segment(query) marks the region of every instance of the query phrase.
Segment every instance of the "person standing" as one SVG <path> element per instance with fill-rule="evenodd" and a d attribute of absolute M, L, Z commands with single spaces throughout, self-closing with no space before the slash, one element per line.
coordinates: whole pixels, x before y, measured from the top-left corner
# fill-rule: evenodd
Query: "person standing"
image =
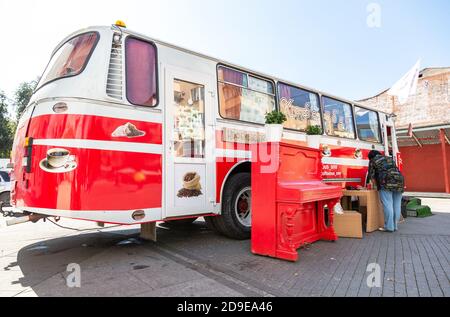
<path fill-rule="evenodd" d="M 380 194 L 380 198 L 384 208 L 385 222 L 384 228 L 380 228 L 380 231 L 389 232 L 394 232 L 398 230 L 398 225 L 401 215 L 401 208 L 402 198 L 404 191 L 405 184 L 404 177 L 399 170 L 393 158 L 382 155 L 379 151 L 371 151 L 369 154 L 369 172 L 367 181 L 375 181 Z"/>

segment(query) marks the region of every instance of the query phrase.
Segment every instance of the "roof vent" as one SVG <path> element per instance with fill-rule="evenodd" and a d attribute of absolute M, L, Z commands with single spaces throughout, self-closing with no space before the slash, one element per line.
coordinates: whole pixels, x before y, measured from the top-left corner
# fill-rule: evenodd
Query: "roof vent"
<path fill-rule="evenodd" d="M 106 89 L 107 95 L 115 99 L 122 100 L 123 98 L 123 50 L 122 39 L 121 34 L 115 33 L 113 36 L 113 42 L 110 57 L 109 69 L 108 70 L 107 85 Z"/>

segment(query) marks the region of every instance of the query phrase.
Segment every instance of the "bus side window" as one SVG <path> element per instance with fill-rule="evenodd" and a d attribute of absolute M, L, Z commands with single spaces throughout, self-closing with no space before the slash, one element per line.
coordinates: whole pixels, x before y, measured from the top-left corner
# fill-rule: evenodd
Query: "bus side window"
<path fill-rule="evenodd" d="M 265 114 L 275 110 L 275 93 L 274 84 L 270 81 L 256 77 L 246 73 L 222 66 L 218 66 L 218 80 L 220 116 L 225 119 L 239 120 L 252 123 L 265 124 Z"/>
<path fill-rule="evenodd" d="M 140 106 L 155 107 L 158 103 L 157 90 L 157 74 L 156 51 L 156 47 L 151 43 L 131 37 L 126 38 L 126 82 L 127 86 L 126 89 L 128 101 L 134 105 Z"/>
<path fill-rule="evenodd" d="M 278 84 L 279 98 L 279 103 L 281 111 L 286 115 L 287 120 L 284 126 L 286 128 L 304 132 L 306 132 L 308 126 L 318 126 L 322 127 L 320 112 L 320 106 L 318 94 L 288 85 L 281 83 Z"/>
<path fill-rule="evenodd" d="M 356 137 L 353 120 L 352 107 L 351 105 L 328 97 L 323 97 L 323 104 L 324 118 L 325 130 L 328 136 L 332 136 L 344 138 L 355 139 Z"/>
<path fill-rule="evenodd" d="M 355 107 L 356 124 L 358 133 L 360 140 L 370 142 L 377 143 L 381 143 L 381 134 L 380 129 L 379 118 L 377 112 L 358 107 Z"/>

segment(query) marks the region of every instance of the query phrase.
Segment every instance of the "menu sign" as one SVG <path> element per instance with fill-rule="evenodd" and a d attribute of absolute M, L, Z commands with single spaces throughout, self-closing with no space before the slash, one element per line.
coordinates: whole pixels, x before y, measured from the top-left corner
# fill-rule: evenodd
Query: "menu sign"
<path fill-rule="evenodd" d="M 265 134 L 263 133 L 255 132 L 251 132 L 234 129 L 224 128 L 223 131 L 223 136 L 222 141 L 225 142 L 237 143 L 246 144 L 253 144 L 260 143 L 265 141 Z"/>

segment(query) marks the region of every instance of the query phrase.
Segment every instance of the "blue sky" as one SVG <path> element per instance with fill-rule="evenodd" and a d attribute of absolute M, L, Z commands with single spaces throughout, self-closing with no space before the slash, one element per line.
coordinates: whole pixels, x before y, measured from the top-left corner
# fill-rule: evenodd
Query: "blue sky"
<path fill-rule="evenodd" d="M 450 66 L 450 1 L 446 0 L 338 0 L 139 0 L 119 1 L 81 0 L 77 1 L 53 0 L 0 0 L 0 17 L 6 34 L 2 34 L 3 44 L 0 53 L 0 89 L 4 90 L 11 96 L 16 86 L 22 81 L 30 80 L 41 74 L 55 45 L 68 34 L 78 29 L 91 25 L 108 25 L 119 19 L 124 20 L 130 29 L 253 69 L 350 99 L 359 99 L 371 96 L 392 85 L 399 79 L 421 58 L 423 67 Z M 367 6 L 371 3 L 378 3 L 381 9 L 381 28 L 370 28 L 367 24 Z"/>

